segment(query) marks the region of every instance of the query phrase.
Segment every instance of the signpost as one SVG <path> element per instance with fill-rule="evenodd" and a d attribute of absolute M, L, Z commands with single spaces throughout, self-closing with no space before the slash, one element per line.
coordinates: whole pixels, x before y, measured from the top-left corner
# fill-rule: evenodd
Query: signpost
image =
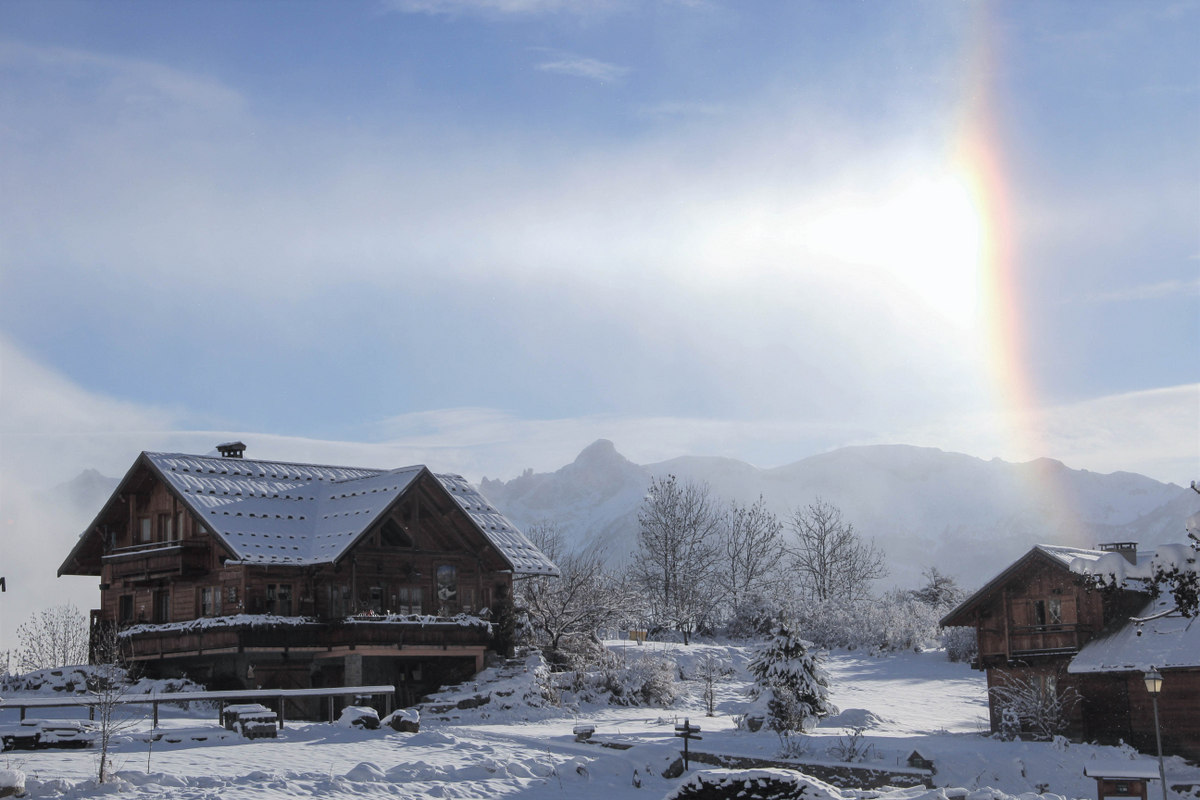
<path fill-rule="evenodd" d="M 701 740 L 701 736 L 697 735 L 701 729 L 699 726 L 692 726 L 689 719 L 685 718 L 684 724 L 675 724 L 675 736 L 684 739 L 684 747 L 683 751 L 684 763 L 684 770 L 687 771 L 689 767 L 689 742 L 694 739 Z"/>

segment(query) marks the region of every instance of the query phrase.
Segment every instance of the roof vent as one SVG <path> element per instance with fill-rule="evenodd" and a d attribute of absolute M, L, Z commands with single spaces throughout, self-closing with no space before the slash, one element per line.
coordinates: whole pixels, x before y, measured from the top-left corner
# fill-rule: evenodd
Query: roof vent
<path fill-rule="evenodd" d="M 242 458 L 246 447 L 244 443 L 239 441 L 218 444 L 216 448 L 222 458 Z"/>
<path fill-rule="evenodd" d="M 1116 552 L 1121 554 L 1130 564 L 1137 564 L 1137 542 L 1120 542 L 1118 543 L 1103 543 L 1098 545 L 1098 549 L 1105 552 Z"/>

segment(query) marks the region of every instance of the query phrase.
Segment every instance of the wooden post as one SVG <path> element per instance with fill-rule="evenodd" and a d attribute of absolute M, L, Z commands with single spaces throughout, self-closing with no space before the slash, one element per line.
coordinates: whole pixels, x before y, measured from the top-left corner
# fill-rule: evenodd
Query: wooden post
<path fill-rule="evenodd" d="M 281 695 L 279 698 L 279 704 L 278 725 L 280 730 L 284 729 L 285 713 L 284 711 L 285 707 L 285 698 Z"/>
<path fill-rule="evenodd" d="M 1009 602 L 1008 589 L 1002 590 L 1003 624 L 1005 643 L 1005 652 L 1006 662 L 1011 661 L 1012 653 L 1010 627 L 1009 619 L 1010 613 L 1010 604 Z"/>

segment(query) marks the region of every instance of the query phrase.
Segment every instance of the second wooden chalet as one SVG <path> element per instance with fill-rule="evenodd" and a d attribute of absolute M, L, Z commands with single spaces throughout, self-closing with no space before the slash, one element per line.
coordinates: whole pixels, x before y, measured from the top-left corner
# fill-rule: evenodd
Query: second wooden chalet
<path fill-rule="evenodd" d="M 1019 681 L 1048 697 L 1070 697 L 1064 733 L 1072 738 L 1109 743 L 1128 742 L 1150 752 L 1155 747 L 1153 709 L 1142 679 L 1151 666 L 1160 670 L 1164 680 L 1159 702 L 1164 748 L 1194 758 L 1200 757 L 1200 622 L 1169 616 L 1138 624 L 1135 620 L 1150 618 L 1164 610 L 1167 599 L 1155 599 L 1136 581 L 1117 591 L 1088 590 L 1079 575 L 1113 558 L 1135 564 L 1140 559 L 1135 543 L 1117 543 L 1093 550 L 1039 544 L 940 620 L 942 625 L 975 627 L 979 651 L 974 666 L 987 672 L 992 731 L 999 731 L 1002 702 L 993 690 Z"/>
<path fill-rule="evenodd" d="M 221 457 L 145 452 L 139 456 L 60 567 L 59 573 L 100 577 L 100 608 L 92 611 L 93 627 L 117 625 L 127 657 L 151 675 L 184 675 L 215 688 L 300 688 L 362 684 L 396 684 L 400 703 L 410 703 L 434 687 L 467 677 L 480 669 L 491 642 L 491 610 L 511 602 L 514 577 L 558 574 L 558 568 L 461 476 L 436 474 L 422 466 L 384 470 L 243 459 L 244 444 L 221 445 Z"/>

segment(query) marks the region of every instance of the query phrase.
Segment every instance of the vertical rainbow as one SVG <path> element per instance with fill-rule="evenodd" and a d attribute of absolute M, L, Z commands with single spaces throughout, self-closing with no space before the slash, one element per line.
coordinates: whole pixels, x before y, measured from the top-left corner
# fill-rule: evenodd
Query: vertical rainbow
<path fill-rule="evenodd" d="M 1006 442 L 1006 456 L 1022 462 L 1049 456 L 1037 387 L 1030 371 L 1031 345 L 1023 316 L 1018 230 L 1013 218 L 1013 204 L 996 92 L 998 33 L 1003 29 L 989 18 L 993 5 L 979 2 L 974 5 L 968 56 L 963 117 L 955 145 L 956 169 L 968 187 L 981 223 L 981 243 L 977 266 L 980 303 L 981 352 L 996 418 L 1000 420 L 1000 434 Z M 1059 543 L 1091 546 L 1090 536 L 1084 529 L 1077 503 L 1056 464 L 1043 460 L 1028 465 L 1028 490 L 1059 531 Z"/>

